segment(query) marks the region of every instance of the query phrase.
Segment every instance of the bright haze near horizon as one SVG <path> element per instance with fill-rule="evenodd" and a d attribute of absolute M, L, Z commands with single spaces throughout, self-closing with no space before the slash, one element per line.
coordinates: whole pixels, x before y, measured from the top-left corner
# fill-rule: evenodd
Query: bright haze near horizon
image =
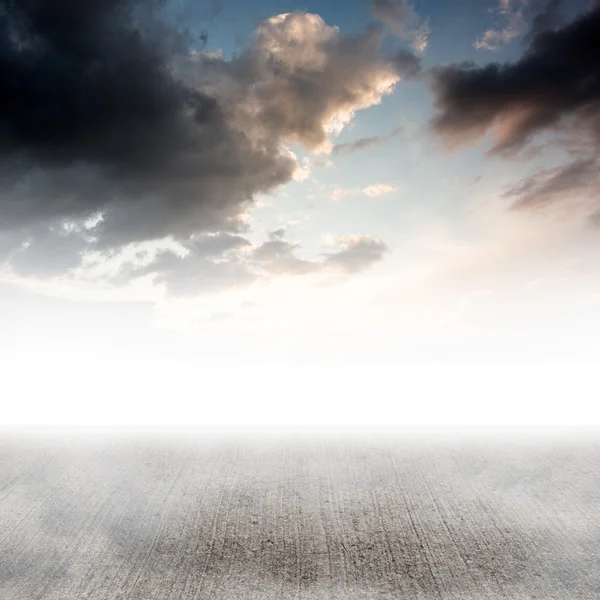
<path fill-rule="evenodd" d="M 599 358 L 600 304 L 600 4 L 586 0 L 420 0 L 292 1 L 193 0 L 0 0 L 0 347 L 4 424 L 458 424 L 600 424 L 593 367 Z"/>

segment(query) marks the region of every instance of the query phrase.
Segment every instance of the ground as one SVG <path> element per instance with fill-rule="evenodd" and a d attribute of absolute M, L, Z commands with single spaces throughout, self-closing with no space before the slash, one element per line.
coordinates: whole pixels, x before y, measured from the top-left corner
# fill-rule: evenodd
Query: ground
<path fill-rule="evenodd" d="M 136 435 L 84 436 L 0 435 L 0 599 L 5 600 L 276 600 L 521 599 L 597 600 L 600 592 L 600 441 L 570 439 L 445 439 L 432 437 L 408 441 L 400 435 L 293 434 L 222 437 L 201 433 Z"/>

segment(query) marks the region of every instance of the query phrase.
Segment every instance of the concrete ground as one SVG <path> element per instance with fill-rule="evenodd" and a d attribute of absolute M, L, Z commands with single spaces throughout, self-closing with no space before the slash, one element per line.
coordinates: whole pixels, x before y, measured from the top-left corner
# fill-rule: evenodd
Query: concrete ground
<path fill-rule="evenodd" d="M 600 440 L 500 439 L 425 438 L 408 441 L 399 436 L 314 434 L 285 436 L 207 437 L 201 432 L 184 436 L 126 434 L 85 437 L 0 434 L 0 600 L 271 600 L 525 599 L 600 599 Z"/>

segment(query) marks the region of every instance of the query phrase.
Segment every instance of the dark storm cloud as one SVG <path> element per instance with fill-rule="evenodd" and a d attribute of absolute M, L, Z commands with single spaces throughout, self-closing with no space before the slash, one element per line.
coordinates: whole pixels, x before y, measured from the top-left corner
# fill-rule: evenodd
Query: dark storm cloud
<path fill-rule="evenodd" d="M 516 63 L 506 64 L 492 63 L 482 67 L 469 63 L 452 65 L 433 69 L 432 86 L 438 113 L 432 124 L 435 132 L 444 137 L 451 147 L 478 140 L 491 129 L 497 136 L 491 152 L 509 154 L 519 151 L 538 134 L 556 129 L 568 123 L 595 137 L 596 142 L 600 142 L 600 75 L 598 69 L 600 58 L 600 10 L 594 9 L 580 16 L 574 21 L 557 30 L 542 31 L 533 37 L 524 55 Z"/>
<path fill-rule="evenodd" d="M 548 0 L 548 1 L 544 8 L 537 14 L 533 17 L 529 32 L 525 35 L 524 42 L 528 44 L 540 34 L 546 31 L 550 31 L 555 29 L 562 25 L 562 16 L 561 12 L 562 6 L 562 0 Z"/>
<path fill-rule="evenodd" d="M 480 141 L 489 132 L 493 143 L 489 155 L 525 156 L 535 138 L 544 133 L 553 134 L 553 143 L 566 152 L 569 158 L 564 165 L 540 171 L 516 183 L 503 197 L 513 200 L 512 209 L 537 209 L 558 206 L 589 216 L 597 212 L 600 188 L 598 173 L 600 148 L 600 7 L 594 6 L 571 22 L 561 25 L 560 1 L 551 1 L 533 20 L 529 34 L 525 36 L 526 50 L 515 63 L 493 63 L 483 66 L 467 63 L 439 67 L 431 73 L 431 82 L 438 113 L 432 121 L 433 130 L 452 148 Z"/>
<path fill-rule="evenodd" d="M 239 204 L 258 191 L 267 190 L 288 180 L 294 168 L 291 160 L 278 152 L 273 140 L 256 149 L 243 133 L 232 128 L 216 99 L 173 78 L 168 61 L 185 50 L 185 37 L 160 24 L 158 3 L 151 0 L 97 0 L 83 3 L 72 0 L 27 0 L 17 3 L 0 1 L 0 75 L 4 88 L 0 101 L 0 184 L 3 190 L 1 207 L 3 228 L 55 217 L 81 217 L 99 209 L 108 213 L 101 232 L 108 243 L 144 239 L 216 225 L 238 212 Z"/>
<path fill-rule="evenodd" d="M 171 80 L 164 68 L 164 53 L 172 50 L 150 41 L 141 24 L 135 27 L 135 9 L 140 7 L 157 9 L 154 2 L 127 0 L 98 0 L 84 3 L 74 0 L 25 0 L 19 3 L 3 0 L 0 4 L 1 23 L 0 70 L 4 88 L 0 104 L 0 115 L 2 126 L 2 152 L 4 156 L 25 155 L 42 164 L 71 165 L 76 161 L 125 165 L 125 169 L 140 167 L 164 150 L 155 143 L 145 146 L 140 143 L 150 127 L 165 125 L 186 99 L 184 91 Z"/>

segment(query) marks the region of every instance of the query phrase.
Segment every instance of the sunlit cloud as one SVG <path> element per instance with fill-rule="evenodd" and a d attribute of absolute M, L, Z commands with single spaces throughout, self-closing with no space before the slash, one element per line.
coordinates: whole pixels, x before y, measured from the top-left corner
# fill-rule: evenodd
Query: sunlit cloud
<path fill-rule="evenodd" d="M 377 183 L 368 185 L 362 188 L 352 189 L 348 189 L 336 187 L 331 193 L 331 197 L 335 202 L 347 196 L 358 195 L 363 195 L 372 198 L 376 198 L 380 196 L 392 193 L 400 190 L 399 186 L 381 183 Z"/>

